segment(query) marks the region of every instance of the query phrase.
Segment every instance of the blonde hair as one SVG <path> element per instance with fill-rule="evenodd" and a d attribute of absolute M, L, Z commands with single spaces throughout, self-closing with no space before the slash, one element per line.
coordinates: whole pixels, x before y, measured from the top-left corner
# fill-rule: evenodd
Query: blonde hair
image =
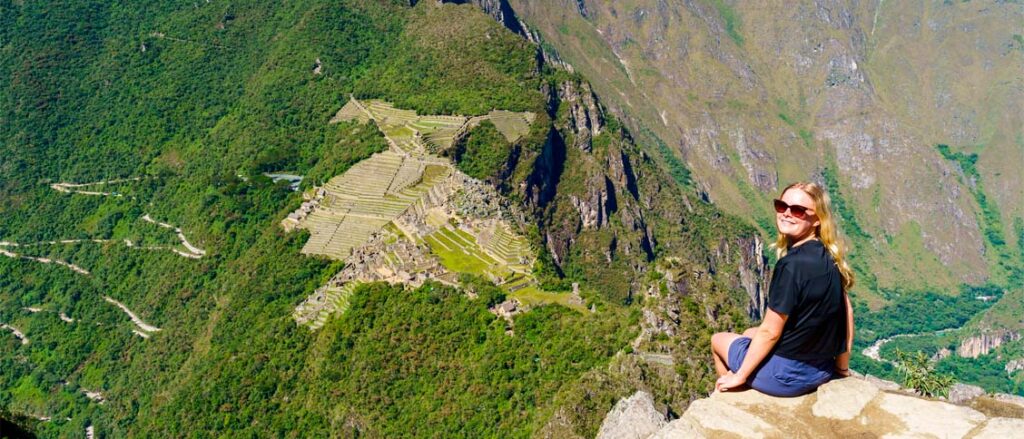
<path fill-rule="evenodd" d="M 855 281 L 855 276 L 846 259 L 849 248 L 839 229 L 832 212 L 830 197 L 822 187 L 812 182 L 796 182 L 786 187 L 780 196 L 790 189 L 798 189 L 809 195 L 815 203 L 814 212 L 819 222 L 815 230 L 816 236 L 831 255 L 841 275 L 843 291 L 846 292 L 853 288 Z M 788 237 L 783 234 L 779 233 L 773 246 L 776 252 L 777 257 L 781 259 L 787 253 L 790 243 Z"/>

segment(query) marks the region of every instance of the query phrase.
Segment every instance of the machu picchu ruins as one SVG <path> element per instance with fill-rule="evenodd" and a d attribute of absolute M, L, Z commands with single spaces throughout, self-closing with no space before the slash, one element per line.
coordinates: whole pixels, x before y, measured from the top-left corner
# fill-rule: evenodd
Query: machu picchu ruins
<path fill-rule="evenodd" d="M 302 254 L 323 256 L 347 262 L 345 267 L 295 309 L 294 316 L 297 322 L 315 329 L 322 327 L 329 315 L 346 310 L 349 296 L 359 283 L 381 281 L 419 286 L 428 279 L 456 286 L 459 273 L 482 275 L 511 293 L 537 285 L 531 271 L 535 256 L 527 240 L 519 234 L 511 209 L 494 188 L 461 172 L 448 159 L 437 154 L 451 147 L 465 134 L 484 120 L 490 120 L 510 143 L 528 133 L 535 114 L 494 110 L 479 116 L 423 116 L 378 100 L 359 101 L 353 97 L 335 114 L 330 123 L 347 121 L 374 122 L 387 139 L 389 149 L 360 162 L 322 185 L 305 191 L 302 205 L 281 222 L 284 230 L 307 229 L 311 235 L 302 250 Z"/>

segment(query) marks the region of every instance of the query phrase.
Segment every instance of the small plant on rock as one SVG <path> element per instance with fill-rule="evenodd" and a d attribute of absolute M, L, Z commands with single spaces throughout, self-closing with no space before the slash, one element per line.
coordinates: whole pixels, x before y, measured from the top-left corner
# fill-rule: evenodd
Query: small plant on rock
<path fill-rule="evenodd" d="M 951 375 L 941 374 L 934 370 L 934 366 L 927 355 L 923 352 L 908 353 L 896 348 L 895 353 L 896 357 L 895 364 L 897 369 L 903 376 L 903 386 L 914 390 L 925 396 L 931 397 L 942 396 L 947 396 L 955 378 Z"/>

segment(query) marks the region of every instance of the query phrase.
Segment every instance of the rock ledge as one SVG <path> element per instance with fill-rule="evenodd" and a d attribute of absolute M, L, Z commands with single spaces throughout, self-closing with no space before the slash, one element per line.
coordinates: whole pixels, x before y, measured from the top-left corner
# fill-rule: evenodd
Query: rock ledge
<path fill-rule="evenodd" d="M 815 393 L 795 398 L 775 398 L 752 390 L 732 393 L 714 393 L 710 397 L 694 401 L 682 416 L 651 432 L 653 427 L 662 423 L 652 419 L 653 409 L 637 410 L 644 414 L 636 422 L 642 428 L 627 428 L 630 424 L 624 405 L 637 405 L 638 400 L 648 400 L 650 396 L 642 392 L 620 402 L 608 417 L 615 417 L 614 422 L 606 421 L 597 438 L 646 439 L 692 438 L 773 438 L 872 437 L 999 438 L 1014 437 L 1024 431 L 1024 419 L 989 416 L 973 408 L 881 389 L 875 383 L 859 378 L 847 378 L 826 383 Z"/>

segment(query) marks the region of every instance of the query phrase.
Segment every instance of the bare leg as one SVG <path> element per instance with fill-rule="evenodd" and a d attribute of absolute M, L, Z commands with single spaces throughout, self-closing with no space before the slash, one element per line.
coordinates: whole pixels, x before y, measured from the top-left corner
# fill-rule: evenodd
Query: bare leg
<path fill-rule="evenodd" d="M 753 339 L 759 327 L 751 327 L 744 331 L 742 335 L 749 338 Z"/>
<path fill-rule="evenodd" d="M 716 371 L 720 377 L 726 375 L 729 371 L 727 364 L 729 347 L 737 339 L 742 335 L 728 332 L 722 332 L 712 335 L 711 342 L 714 362 L 715 362 Z"/>

